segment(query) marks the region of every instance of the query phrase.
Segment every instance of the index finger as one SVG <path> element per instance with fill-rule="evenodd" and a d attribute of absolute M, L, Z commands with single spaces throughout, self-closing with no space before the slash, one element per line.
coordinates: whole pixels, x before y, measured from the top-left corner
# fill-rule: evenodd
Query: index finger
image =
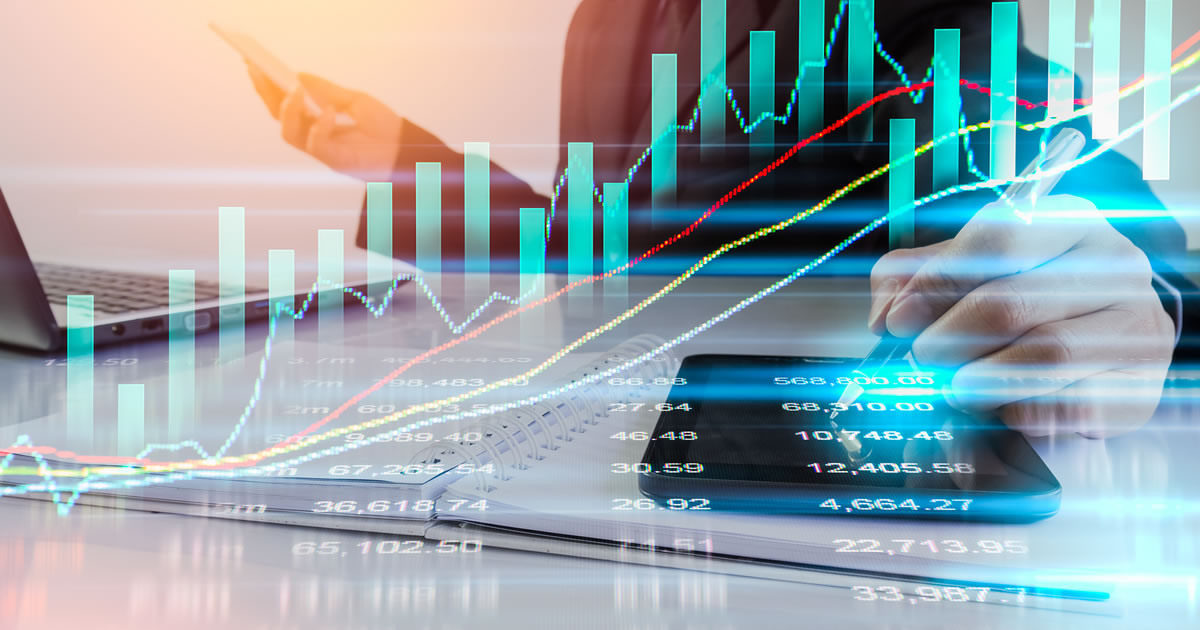
<path fill-rule="evenodd" d="M 886 328 L 885 317 L 891 308 L 898 293 L 907 284 L 926 261 L 948 245 L 950 240 L 931 245 L 909 249 L 900 249 L 889 252 L 881 257 L 872 268 L 870 275 L 871 295 L 871 305 L 868 317 L 868 326 L 874 334 L 882 335 Z"/>
<path fill-rule="evenodd" d="M 1088 221 L 1036 219 L 1028 223 L 1016 214 L 1009 205 L 998 202 L 986 206 L 970 220 L 942 251 L 925 263 L 897 294 L 886 320 L 888 330 L 899 337 L 913 337 L 935 321 L 964 296 L 985 283 L 994 279 L 1027 271 L 1056 258 L 1069 251 L 1093 229 Z M 1075 197 L 1058 196 L 1041 199 L 1036 211 L 1058 209 L 1095 209 L 1091 203 Z"/>
<path fill-rule="evenodd" d="M 302 151 L 306 150 L 308 132 L 313 122 L 307 111 L 304 100 L 304 87 L 298 86 L 286 95 L 281 105 L 279 119 L 281 123 L 281 135 L 288 143 Z"/>

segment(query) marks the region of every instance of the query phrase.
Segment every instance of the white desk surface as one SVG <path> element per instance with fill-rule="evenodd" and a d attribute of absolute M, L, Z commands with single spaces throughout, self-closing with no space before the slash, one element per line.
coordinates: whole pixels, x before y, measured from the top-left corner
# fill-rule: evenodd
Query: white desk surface
<path fill-rule="evenodd" d="M 413 628 L 438 627 L 563 628 L 906 627 L 1017 628 L 1198 627 L 1200 456 L 1196 406 L 1178 397 L 1165 403 L 1148 428 L 1108 441 L 1038 440 L 1036 445 L 1067 489 L 1065 502 L 1109 499 L 1123 506 L 1110 514 L 1131 537 L 1136 553 L 1113 570 L 1121 604 L 1112 615 L 1099 616 L 973 603 L 861 602 L 844 586 L 788 583 L 486 548 L 477 554 L 366 556 L 349 560 L 293 556 L 292 545 L 305 541 L 339 541 L 343 548 L 388 536 L 82 507 L 62 518 L 48 502 L 0 499 L 0 626 L 7 628 Z M 865 354 L 874 340 L 863 328 L 868 300 L 862 280 L 808 278 L 751 307 L 680 347 L 678 355 L 711 352 L 836 356 Z M 671 337 L 772 282 L 773 278 L 695 278 L 673 296 L 599 340 L 612 345 L 642 332 Z M 46 365 L 47 358 L 0 350 L 0 422 L 5 425 L 62 410 L 63 370 Z M 416 308 L 403 300 L 382 325 L 351 309 L 345 314 L 346 348 L 382 344 L 423 348 L 452 337 L 426 303 Z M 96 370 L 96 391 L 119 382 L 136 382 L 161 368 L 165 341 L 98 350 L 96 359 L 140 357 L 138 366 Z M 594 320 L 569 318 L 558 305 L 550 307 L 543 337 L 545 351 L 596 326 Z M 666 282 L 660 277 L 634 277 L 630 295 L 643 295 Z M 247 349 L 263 342 L 263 325 L 251 325 L 247 333 Z M 513 328 L 480 343 L 512 343 Z M 212 352 L 216 336 L 199 337 L 199 352 Z M 446 300 L 451 314 L 463 313 L 462 298 Z M 315 334 L 310 321 L 297 327 L 299 338 Z M 457 279 L 447 277 L 446 291 L 462 291 Z"/>

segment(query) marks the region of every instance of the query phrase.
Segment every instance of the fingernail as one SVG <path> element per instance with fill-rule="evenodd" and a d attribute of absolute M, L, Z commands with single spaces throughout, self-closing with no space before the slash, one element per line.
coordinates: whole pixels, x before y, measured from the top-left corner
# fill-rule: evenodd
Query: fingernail
<path fill-rule="evenodd" d="M 899 287 L 899 281 L 893 278 L 890 278 L 882 283 L 873 295 L 870 310 L 868 317 L 868 323 L 870 327 L 874 328 L 878 319 L 883 315 L 885 309 L 890 303 Z"/>
<path fill-rule="evenodd" d="M 959 389 L 954 383 L 942 385 L 941 392 L 945 401 L 953 408 L 962 411 L 969 411 L 968 407 L 958 396 Z"/>
<path fill-rule="evenodd" d="M 931 323 L 932 311 L 927 301 L 922 295 L 913 293 L 906 296 L 893 306 L 888 314 L 886 322 L 888 330 L 897 336 L 906 337 L 915 336 Z"/>
<path fill-rule="evenodd" d="M 993 368 L 981 367 L 977 364 L 970 364 L 961 368 L 954 374 L 948 387 L 943 387 L 943 394 L 951 406 L 962 411 L 976 411 L 994 408 L 1001 401 L 1014 399 L 1011 385 L 1005 377 Z"/>
<path fill-rule="evenodd" d="M 943 397 L 951 407 L 960 411 L 969 412 L 974 410 L 980 406 L 982 395 L 982 389 L 985 385 L 975 375 L 970 373 L 969 367 L 959 370 L 952 378 L 950 383 L 943 385 L 942 390 Z"/>

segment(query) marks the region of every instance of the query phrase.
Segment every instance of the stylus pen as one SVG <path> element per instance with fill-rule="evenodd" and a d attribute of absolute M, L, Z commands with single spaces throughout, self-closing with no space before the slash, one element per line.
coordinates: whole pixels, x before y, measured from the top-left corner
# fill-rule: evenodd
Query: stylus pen
<path fill-rule="evenodd" d="M 1066 169 L 1032 180 L 1024 180 L 1040 171 L 1058 169 L 1078 157 L 1086 144 L 1086 137 L 1077 130 L 1068 128 L 1059 132 L 1040 155 L 1021 174 L 1022 181 L 1015 182 L 1006 190 L 1001 199 L 1015 206 L 1019 204 L 1031 209 L 1035 207 L 1038 199 L 1049 194 L 1065 173 Z M 854 371 L 866 376 L 873 376 L 892 359 L 901 359 L 911 352 L 913 339 L 902 339 L 885 332 L 879 342 Z M 837 417 L 839 409 L 845 409 L 866 391 L 852 381 L 843 392 L 830 416 L 831 421 Z M 853 444 L 846 447 L 854 459 Z M 840 430 L 835 423 L 835 430 Z"/>
<path fill-rule="evenodd" d="M 876 345 L 852 373 L 872 378 L 885 365 L 894 358 L 902 358 L 911 351 L 912 340 L 896 337 L 886 331 Z M 852 380 L 839 398 L 830 416 L 831 422 L 835 419 L 841 409 L 847 409 L 849 405 L 855 402 L 866 390 Z"/>

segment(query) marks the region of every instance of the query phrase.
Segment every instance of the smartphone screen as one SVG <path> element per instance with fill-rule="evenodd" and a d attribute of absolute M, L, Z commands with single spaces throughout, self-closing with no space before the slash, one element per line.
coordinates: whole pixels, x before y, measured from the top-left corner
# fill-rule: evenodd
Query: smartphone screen
<path fill-rule="evenodd" d="M 889 366 L 870 376 L 854 372 L 858 360 L 785 357 L 698 355 L 684 360 L 643 461 L 642 490 L 654 497 L 706 496 L 716 505 L 834 514 L 892 516 L 1027 519 L 1044 517 L 1057 508 L 1059 484 L 1022 435 L 993 420 L 968 416 L 951 409 L 940 392 L 949 375 L 904 364 Z M 853 383 L 865 391 L 854 403 L 838 404 L 842 392 Z"/>

